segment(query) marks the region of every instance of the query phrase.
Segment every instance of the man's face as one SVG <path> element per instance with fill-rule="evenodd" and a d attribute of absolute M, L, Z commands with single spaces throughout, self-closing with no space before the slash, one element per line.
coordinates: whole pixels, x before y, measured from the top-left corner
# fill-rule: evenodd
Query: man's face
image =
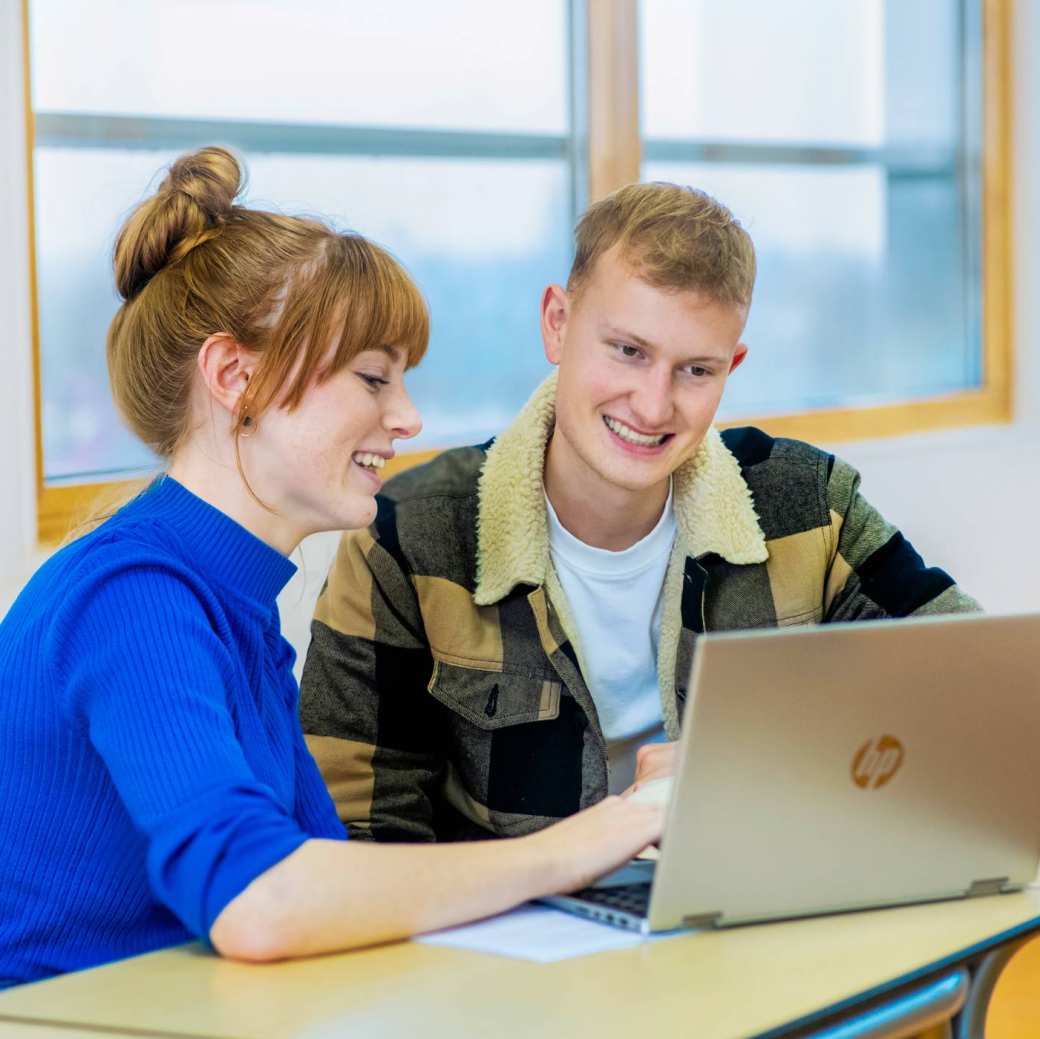
<path fill-rule="evenodd" d="M 713 302 L 694 292 L 657 288 L 640 279 L 614 247 L 600 257 L 575 300 L 555 285 L 543 297 L 542 326 L 546 357 L 559 368 L 553 453 L 572 476 L 621 489 L 641 491 L 657 487 L 694 454 L 714 419 L 728 375 L 744 358 L 747 348 L 739 341 L 747 317 L 744 308 Z"/>

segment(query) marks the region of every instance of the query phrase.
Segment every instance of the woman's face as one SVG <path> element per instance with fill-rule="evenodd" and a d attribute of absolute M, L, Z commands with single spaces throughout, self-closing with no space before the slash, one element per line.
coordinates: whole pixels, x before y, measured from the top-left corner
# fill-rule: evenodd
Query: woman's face
<path fill-rule="evenodd" d="M 381 487 L 381 467 L 394 453 L 393 441 L 413 437 L 421 430 L 421 420 L 403 384 L 406 359 L 405 351 L 393 347 L 362 352 L 339 371 L 311 385 L 293 412 L 274 405 L 262 414 L 253 433 L 239 441 L 244 470 L 256 494 L 290 524 L 301 537 L 318 531 L 362 528 L 376 517 L 375 495 Z"/>

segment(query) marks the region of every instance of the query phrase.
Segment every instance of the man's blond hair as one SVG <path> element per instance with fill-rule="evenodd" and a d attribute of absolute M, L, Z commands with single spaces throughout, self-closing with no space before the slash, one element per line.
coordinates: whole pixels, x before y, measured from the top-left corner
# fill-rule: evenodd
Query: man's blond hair
<path fill-rule="evenodd" d="M 578 295 L 600 256 L 618 244 L 622 257 L 642 280 L 659 287 L 698 292 L 716 303 L 749 307 L 756 274 L 755 250 L 750 237 L 728 209 L 705 192 L 664 182 L 626 185 L 588 208 L 579 220 L 575 233 L 576 253 L 567 284 L 568 293 Z"/>

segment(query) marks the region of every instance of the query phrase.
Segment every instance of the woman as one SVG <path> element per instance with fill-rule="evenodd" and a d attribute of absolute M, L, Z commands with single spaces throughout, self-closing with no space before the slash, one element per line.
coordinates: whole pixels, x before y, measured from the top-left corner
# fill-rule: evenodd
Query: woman
<path fill-rule="evenodd" d="M 228 151 L 210 147 L 178 160 L 157 192 L 130 216 L 115 247 L 116 283 L 124 301 L 108 333 L 108 358 L 113 395 L 128 424 L 166 463 L 166 473 L 106 522 L 53 556 L 30 582 L 0 627 L 0 980 L 23 982 L 206 936 L 222 955 L 254 961 L 298 956 L 388 940 L 490 914 L 532 897 L 582 885 L 657 838 L 660 810 L 613 798 L 532 836 L 494 843 L 381 847 L 347 840 L 299 732 L 292 650 L 280 635 L 275 597 L 295 569 L 286 557 L 308 533 L 363 526 L 374 518 L 380 467 L 421 424 L 401 380 L 425 352 L 429 319 L 417 289 L 389 254 L 357 235 L 337 233 L 320 223 L 238 207 L 242 171 Z"/>

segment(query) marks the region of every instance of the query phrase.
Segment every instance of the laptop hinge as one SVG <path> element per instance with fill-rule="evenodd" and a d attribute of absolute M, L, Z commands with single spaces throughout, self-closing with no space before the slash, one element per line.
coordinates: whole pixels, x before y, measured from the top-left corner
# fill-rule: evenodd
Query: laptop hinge
<path fill-rule="evenodd" d="M 714 911 L 684 916 L 682 920 L 682 926 L 689 928 L 709 928 L 717 926 L 722 916 L 722 912 Z"/>
<path fill-rule="evenodd" d="M 971 897 L 991 895 L 1001 893 L 1003 889 L 1010 879 L 1006 876 L 991 878 L 973 881 L 966 893 L 966 897 Z"/>

